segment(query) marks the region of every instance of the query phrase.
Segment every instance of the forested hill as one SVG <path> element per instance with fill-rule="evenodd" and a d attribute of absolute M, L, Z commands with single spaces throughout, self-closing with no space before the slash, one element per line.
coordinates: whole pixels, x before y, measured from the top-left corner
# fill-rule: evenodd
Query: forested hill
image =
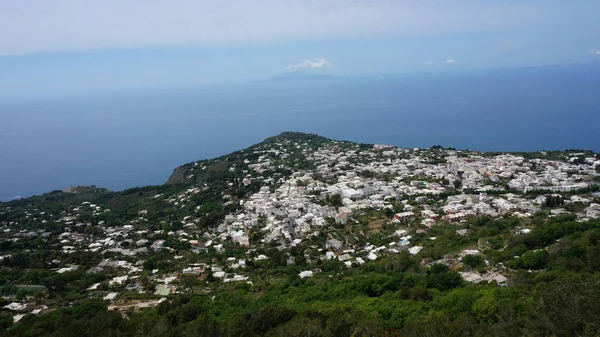
<path fill-rule="evenodd" d="M 245 160 L 252 161 L 256 161 L 260 156 L 254 152 L 257 149 L 263 148 L 283 141 L 307 143 L 314 147 L 318 147 L 324 144 L 333 141 L 329 139 L 318 135 L 298 132 L 284 132 L 278 135 L 270 137 L 259 143 L 251 146 L 246 149 L 234 152 L 227 155 L 207 160 L 202 160 L 185 164 L 176 168 L 166 183 L 176 185 L 178 184 L 185 185 L 216 179 L 215 175 L 222 173 L 224 167 L 228 168 L 233 165 L 241 166 Z M 263 159 L 269 159 L 268 153 Z"/>

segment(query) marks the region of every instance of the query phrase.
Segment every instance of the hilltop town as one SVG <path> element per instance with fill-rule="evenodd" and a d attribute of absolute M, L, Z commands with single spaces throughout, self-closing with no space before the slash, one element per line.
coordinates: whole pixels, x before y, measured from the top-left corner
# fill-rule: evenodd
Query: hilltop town
<path fill-rule="evenodd" d="M 408 287 L 407 301 L 438 297 L 435 292 L 471 285 L 508 289 L 521 282 L 522 274 L 542 274 L 565 263 L 562 254 L 590 235 L 568 236 L 598 229 L 600 216 L 600 156 L 590 151 L 575 150 L 528 153 L 489 153 L 433 146 L 425 149 L 335 141 L 311 134 L 284 133 L 248 148 L 219 158 L 188 163 L 176 169 L 166 185 L 135 188 L 119 192 L 91 187 L 78 187 L 0 204 L 1 285 L 3 313 L 17 329 L 20 324 L 95 298 L 110 310 L 125 315 L 152 309 L 186 294 L 214 302 L 225 293 L 238 289 L 258 295 L 285 281 L 295 288 L 333 279 L 355 278 L 366 273 L 421 275 L 424 279 Z M 591 268 L 598 268 L 594 250 L 577 254 Z M 428 281 L 433 272 L 443 281 Z"/>

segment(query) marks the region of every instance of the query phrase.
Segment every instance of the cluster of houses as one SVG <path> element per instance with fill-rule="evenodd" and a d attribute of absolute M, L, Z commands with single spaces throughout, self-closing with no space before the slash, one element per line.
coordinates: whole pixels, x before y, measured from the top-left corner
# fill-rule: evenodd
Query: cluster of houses
<path fill-rule="evenodd" d="M 589 157 L 584 164 L 542 159 L 526 160 L 522 157 L 510 154 L 489 156 L 471 152 L 443 151 L 444 162 L 432 162 L 432 151 L 399 148 L 379 145 L 369 149 L 333 145 L 315 149 L 306 144 L 295 144 L 314 165 L 314 170 L 296 170 L 289 178 L 279 180 L 276 187 L 267 185 L 243 202 L 243 209 L 234 214 L 229 214 L 219 228 L 222 237 L 229 237 L 236 242 L 246 244 L 251 229 L 259 228 L 264 234 L 263 243 L 276 243 L 284 247 L 289 247 L 329 229 L 327 219 L 334 219 L 335 223 L 345 225 L 356 215 L 367 209 L 392 210 L 400 202 L 403 210 L 395 213 L 392 222 L 398 223 L 417 222 L 430 228 L 441 222 L 459 224 L 470 217 L 481 215 L 492 217 L 504 216 L 529 217 L 543 210 L 545 194 L 533 199 L 525 194 L 531 191 L 545 191 L 549 193 L 568 192 L 590 188 L 597 173 L 595 169 L 600 162 Z M 337 258 L 349 266 L 367 259 L 375 259 L 380 255 L 406 250 L 416 255 L 423 247 L 409 245 L 411 241 L 404 239 L 384 247 L 328 245 L 321 259 Z M 598 217 L 598 204 L 593 203 L 593 197 L 572 196 L 565 201 L 588 205 L 579 215 L 581 219 Z M 267 170 L 273 161 L 263 156 L 258 159 L 259 166 L 248 161 L 248 170 Z M 282 143 L 260 153 L 284 153 L 290 144 Z M 342 205 L 335 207 L 325 202 L 338 195 Z M 552 214 L 562 214 L 562 209 L 552 209 Z M 307 277 L 310 273 L 304 271 L 301 277 Z"/>
<path fill-rule="evenodd" d="M 586 189 L 594 185 L 600 161 L 587 157 L 584 162 L 537 159 L 527 160 L 520 156 L 508 154 L 491 156 L 474 152 L 438 149 L 405 149 L 384 145 L 378 145 L 368 148 L 334 142 L 318 147 L 304 142 L 282 141 L 255 150 L 253 159 L 246 159 L 242 167 L 230 166 L 229 171 L 246 173 L 241 181 L 227 182 L 231 186 L 237 183 L 245 185 L 258 181 L 263 185 L 255 194 L 239 202 L 238 211 L 226 215 L 222 222 L 201 230 L 198 225 L 201 215 L 189 214 L 179 219 L 181 230 L 149 230 L 148 210 L 138 209 L 138 218 L 120 226 L 109 226 L 101 221 L 94 224 L 80 221 L 79 214 L 101 215 L 111 210 L 87 201 L 54 215 L 36 210 L 26 213 L 23 219 L 45 223 L 51 219 L 65 226 L 65 231 L 58 235 L 58 247 L 63 253 L 72 254 L 83 251 L 112 256 L 89 269 L 85 273 L 97 273 L 111 269 L 113 273 L 103 297 L 106 301 L 116 302 L 121 291 L 148 292 L 139 284 L 145 261 L 157 251 L 168 252 L 175 261 L 182 258 L 177 250 L 165 245 L 165 238 L 189 243 L 192 253 L 212 251 L 225 253 L 226 244 L 231 242 L 255 250 L 261 246 L 276 247 L 283 250 L 308 242 L 311 238 L 326 235 L 327 239 L 322 247 L 310 246 L 320 252 L 320 256 L 306 256 L 308 260 L 338 260 L 350 268 L 389 254 L 397 254 L 404 251 L 416 256 L 424 247 L 413 243 L 414 233 L 423 233 L 441 223 L 457 224 L 458 235 L 468 235 L 468 229 L 459 227 L 467 218 L 483 215 L 491 217 L 512 216 L 527 218 L 544 209 L 546 194 L 531 198 L 529 191 L 545 191 L 558 194 Z M 157 269 L 150 270 L 154 294 L 162 297 L 182 290 L 177 281 L 181 275 L 206 276 L 208 270 L 214 278 L 227 282 L 251 282 L 252 277 L 246 269 L 246 262 L 270 259 L 262 253 L 249 258 L 230 257 L 227 261 L 189 264 L 176 273 L 163 273 Z M 372 209 L 388 216 L 387 222 L 395 228 L 389 243 L 383 245 L 361 244 L 352 244 L 334 228 L 358 225 L 357 217 Z M 576 203 L 585 206 L 577 214 L 580 219 L 600 218 L 600 205 L 595 202 L 600 196 L 597 192 L 563 197 L 565 204 Z M 310 168 L 296 169 L 291 165 L 292 174 L 284 177 L 262 177 L 267 170 L 284 166 L 290 147 L 301 153 L 310 164 Z M 208 188 L 204 185 L 188 188 L 174 195 L 158 194 L 150 198 L 164 200 L 179 209 L 190 205 L 195 195 Z M 50 239 L 52 235 L 48 230 L 19 230 L 18 223 L 0 223 L 2 235 L 14 241 L 24 237 Z M 469 282 L 494 281 L 504 285 L 508 279 L 495 269 L 485 274 L 467 272 L 460 274 Z M 79 269 L 77 265 L 64 265 L 58 260 L 52 264 L 58 274 Z M 319 269 L 309 268 L 298 273 L 301 278 L 312 277 Z M 201 164 L 195 163 L 186 178 L 192 179 L 195 172 L 206 168 Z M 232 204 L 233 198 L 223 191 L 223 205 Z M 563 206 L 551 210 L 553 215 L 568 213 Z M 100 283 L 89 286 L 90 293 L 99 289 Z M 15 304 L 9 310 L 24 311 Z M 194 205 L 196 212 L 202 205 Z M 253 232 L 259 239 L 252 240 Z"/>

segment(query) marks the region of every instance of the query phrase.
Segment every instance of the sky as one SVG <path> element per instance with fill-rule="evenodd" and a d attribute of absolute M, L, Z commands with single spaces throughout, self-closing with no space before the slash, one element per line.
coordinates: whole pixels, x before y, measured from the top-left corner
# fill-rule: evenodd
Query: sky
<path fill-rule="evenodd" d="M 13 100 L 117 90 L 223 83 L 263 79 L 285 71 L 312 71 L 344 76 L 390 73 L 453 71 L 487 68 L 530 66 L 600 61 L 600 0 L 590 0 L 211 0 L 0 0 L 0 102 Z"/>

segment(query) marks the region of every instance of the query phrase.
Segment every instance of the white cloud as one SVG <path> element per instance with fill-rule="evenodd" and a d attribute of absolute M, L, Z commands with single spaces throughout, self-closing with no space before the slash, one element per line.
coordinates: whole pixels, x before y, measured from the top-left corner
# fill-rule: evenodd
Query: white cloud
<path fill-rule="evenodd" d="M 436 63 L 429 61 L 422 63 L 425 65 L 433 65 Z"/>
<path fill-rule="evenodd" d="M 468 32 L 495 31 L 533 25 L 556 14 L 544 8 L 542 2 L 530 1 L 491 2 L 475 0 L 422 1 L 408 0 L 284 0 L 229 0 L 225 1 L 199 0 L 54 0 L 0 1 L 0 54 L 18 54 L 42 51 L 52 51 L 150 47 L 176 45 L 199 45 L 204 46 L 286 42 L 345 38 L 392 37 L 409 37 L 454 34 Z"/>
<path fill-rule="evenodd" d="M 600 49 L 589 49 L 588 52 L 589 53 L 593 55 L 600 55 Z"/>
<path fill-rule="evenodd" d="M 307 60 L 305 60 L 297 64 L 284 67 L 284 70 L 301 69 L 307 68 L 311 69 L 328 68 L 332 66 L 332 64 L 328 62 L 325 58 L 316 58 L 315 61 Z"/>
<path fill-rule="evenodd" d="M 457 60 L 453 59 L 448 59 L 444 62 L 447 64 L 454 64 L 458 62 Z"/>

